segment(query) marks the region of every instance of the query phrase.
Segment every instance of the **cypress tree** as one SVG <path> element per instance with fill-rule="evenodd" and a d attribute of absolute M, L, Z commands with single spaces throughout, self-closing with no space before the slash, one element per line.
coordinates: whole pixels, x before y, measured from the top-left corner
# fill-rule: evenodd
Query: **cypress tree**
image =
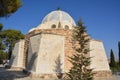
<path fill-rule="evenodd" d="M 80 19 L 78 22 L 78 26 L 76 27 L 75 28 L 73 32 L 73 42 L 74 40 L 76 45 L 78 45 L 74 47 L 75 52 L 76 53 L 72 55 L 74 56 L 69 57 L 69 60 L 73 66 L 72 67 L 66 75 L 65 80 L 93 80 L 93 75 L 92 70 L 94 69 L 89 69 L 88 67 L 90 64 L 90 60 L 91 58 L 87 56 L 88 52 L 90 51 L 89 48 L 86 48 L 87 44 L 89 41 L 88 35 L 86 34 L 86 30 L 85 26 L 84 26 L 82 21 Z"/>
<path fill-rule="evenodd" d="M 114 54 L 112 49 L 111 48 L 110 57 L 110 67 L 116 67 L 115 59 Z"/>
<path fill-rule="evenodd" d="M 118 49 L 119 61 L 119 67 L 120 65 L 120 40 L 118 43 Z"/>

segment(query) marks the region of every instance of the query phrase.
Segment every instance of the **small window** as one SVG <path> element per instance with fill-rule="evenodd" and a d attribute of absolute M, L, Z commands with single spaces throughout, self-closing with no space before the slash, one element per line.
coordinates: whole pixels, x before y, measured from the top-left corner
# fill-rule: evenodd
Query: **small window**
<path fill-rule="evenodd" d="M 56 28 L 56 25 L 54 24 L 50 27 L 52 28 Z"/>
<path fill-rule="evenodd" d="M 69 28 L 69 26 L 67 25 L 65 25 L 65 29 L 68 30 Z"/>

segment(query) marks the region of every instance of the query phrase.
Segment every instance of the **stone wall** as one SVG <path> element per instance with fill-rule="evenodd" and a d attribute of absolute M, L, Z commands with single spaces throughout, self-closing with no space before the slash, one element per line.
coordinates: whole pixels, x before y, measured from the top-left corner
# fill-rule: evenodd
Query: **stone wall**
<path fill-rule="evenodd" d="M 71 56 L 74 52 L 73 48 L 72 47 L 72 42 L 71 38 L 72 32 L 71 30 L 57 29 L 45 29 L 41 30 L 42 29 L 38 30 L 35 30 L 29 33 L 25 36 L 25 45 L 24 49 L 25 47 L 24 54 L 24 65 L 25 67 L 27 63 L 28 49 L 29 45 L 30 37 L 40 34 L 50 34 L 62 36 L 65 36 L 65 40 L 64 51 L 65 55 L 64 53 L 65 56 L 64 59 L 65 57 L 65 65 L 64 66 L 65 72 L 69 70 L 71 65 L 69 61 L 68 60 L 68 56 Z"/>
<path fill-rule="evenodd" d="M 91 50 L 89 54 L 89 55 L 91 58 L 91 63 L 90 68 L 93 68 L 93 72 L 95 72 L 95 75 L 93 76 L 98 77 L 111 77 L 112 74 L 110 69 L 109 66 L 106 54 L 103 44 L 103 42 L 99 40 L 92 40 L 94 39 L 90 40 L 89 45 L 90 50 Z"/>
<path fill-rule="evenodd" d="M 9 66 L 16 68 L 14 67 L 19 68 L 24 68 L 23 63 L 24 49 L 24 42 L 26 41 L 23 40 L 18 41 L 15 45 L 14 50 L 13 48 L 12 54 L 9 65 L 11 65 Z"/>
<path fill-rule="evenodd" d="M 94 77 L 111 77 L 112 75 L 111 71 L 106 71 L 108 70 L 104 71 L 94 71 L 95 75 L 94 73 Z"/>
<path fill-rule="evenodd" d="M 90 68 L 94 68 L 94 71 L 110 71 L 110 70 L 107 58 L 104 48 L 103 43 L 101 41 L 95 40 L 90 40 L 89 45 L 89 47 L 91 51 L 90 50 L 90 55 L 88 56 L 93 57 L 91 59 L 91 63 Z"/>
<path fill-rule="evenodd" d="M 74 44 L 72 40 L 72 30 L 57 29 L 41 29 L 39 30 L 35 30 L 27 34 L 25 38 L 25 44 L 24 49 L 25 47 L 24 54 L 24 65 L 25 67 L 27 63 L 28 49 L 29 45 L 30 37 L 40 34 L 49 34 L 62 36 L 66 37 L 65 38 L 64 52 L 65 58 L 64 56 L 65 60 L 64 58 L 65 62 L 64 61 L 65 65 L 64 66 L 65 72 L 68 72 L 71 66 L 72 66 L 70 62 L 68 60 L 68 56 L 72 56 L 73 52 L 74 54 L 75 52 L 72 47 L 73 47 Z M 105 70 L 103 69 L 102 71 L 102 69 L 98 69 L 98 70 L 94 72 L 98 73 L 94 76 L 101 76 L 101 74 L 104 74 L 105 78 L 107 76 L 105 75 L 110 76 L 111 76 L 111 72 L 108 67 L 108 62 L 107 64 L 105 60 L 105 64 L 104 62 L 102 63 L 104 69 L 104 64 L 105 66 Z M 98 66 L 96 65 L 96 68 L 100 66 L 102 66 L 98 63 L 101 61 L 96 62 L 95 63 L 93 58 L 92 66 L 95 65 L 97 62 L 98 64 Z M 96 54 L 93 55 L 96 56 L 100 59 L 98 55 L 101 55 L 101 50 L 97 51 L 100 53 L 98 54 L 96 49 Z M 105 53 L 106 52 L 102 51 L 104 55 L 102 55 L 104 59 L 107 59 L 106 55 L 105 57 Z M 97 44 L 92 44 L 92 46 L 93 46 Z M 36 75 L 34 74 L 30 75 L 33 76 L 31 75 L 35 76 Z M 93 48 L 97 49 L 97 47 L 95 47 Z M 103 44 L 102 47 L 100 48 L 103 48 Z M 37 75 L 36 76 L 40 76 L 38 75 Z M 99 45 L 98 47 L 100 47 Z M 92 68 L 94 67 L 90 67 Z M 41 77 L 41 74 L 40 75 Z"/>

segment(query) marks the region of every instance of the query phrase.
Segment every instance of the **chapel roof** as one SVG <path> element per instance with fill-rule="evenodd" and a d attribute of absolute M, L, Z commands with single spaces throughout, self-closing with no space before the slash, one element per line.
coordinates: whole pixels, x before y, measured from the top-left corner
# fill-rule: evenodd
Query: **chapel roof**
<path fill-rule="evenodd" d="M 56 10 L 51 12 L 43 18 L 42 23 L 45 23 L 51 21 L 56 21 L 63 22 L 67 22 L 75 26 L 76 25 L 73 19 L 67 12 L 60 10 Z"/>
<path fill-rule="evenodd" d="M 76 25 L 73 19 L 67 12 L 60 10 L 54 10 L 56 11 L 52 11 L 45 16 L 42 21 L 41 24 L 36 27 L 29 30 L 29 32 L 39 29 L 54 29 L 52 28 L 57 29 L 73 29 L 73 26 L 77 26 Z M 60 28 L 59 26 L 60 24 Z"/>

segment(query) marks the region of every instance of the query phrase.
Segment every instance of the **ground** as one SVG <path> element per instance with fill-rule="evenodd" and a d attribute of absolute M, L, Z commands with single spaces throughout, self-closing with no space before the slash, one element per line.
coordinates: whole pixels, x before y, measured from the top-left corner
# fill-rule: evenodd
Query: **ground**
<path fill-rule="evenodd" d="M 36 78 L 31 78 L 29 77 L 21 71 L 17 71 L 9 69 L 5 69 L 2 64 L 1 66 L 0 64 L 0 80 L 42 80 L 44 79 Z M 113 75 L 113 78 L 97 78 L 94 80 L 120 80 L 120 76 L 116 75 Z M 48 80 L 52 80 L 54 79 L 50 79 Z"/>
<path fill-rule="evenodd" d="M 32 79 L 25 74 L 21 71 L 17 71 L 9 69 L 5 69 L 2 64 L 1 66 L 0 64 L 0 80 L 44 80 L 39 78 Z"/>

